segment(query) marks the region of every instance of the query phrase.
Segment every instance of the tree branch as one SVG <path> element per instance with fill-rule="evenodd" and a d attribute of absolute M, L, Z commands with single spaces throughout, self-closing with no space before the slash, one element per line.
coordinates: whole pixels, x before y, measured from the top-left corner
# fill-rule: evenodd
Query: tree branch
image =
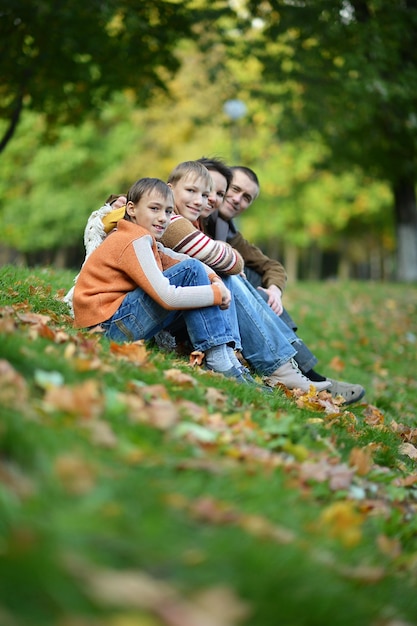
<path fill-rule="evenodd" d="M 21 92 L 16 101 L 16 104 L 12 112 L 10 119 L 10 123 L 0 142 L 0 154 L 5 149 L 8 143 L 12 138 L 15 132 L 20 119 L 21 114 L 23 109 L 23 92 Z"/>

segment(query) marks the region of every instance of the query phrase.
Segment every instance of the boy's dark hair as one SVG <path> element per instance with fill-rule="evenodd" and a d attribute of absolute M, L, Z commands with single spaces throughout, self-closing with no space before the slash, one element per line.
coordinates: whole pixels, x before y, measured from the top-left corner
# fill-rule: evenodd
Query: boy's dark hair
<path fill-rule="evenodd" d="M 257 185 L 258 189 L 260 189 L 260 185 L 259 180 L 255 172 L 251 169 L 247 167 L 238 165 L 240 166 L 233 166 L 230 168 L 232 172 L 236 171 L 240 171 L 242 172 L 251 180 Z"/>
<path fill-rule="evenodd" d="M 217 157 L 204 157 L 204 156 L 196 160 L 201 163 L 210 171 L 216 171 L 223 175 L 227 182 L 227 189 L 228 189 L 233 179 L 233 174 L 231 168 L 225 164 L 223 160 Z"/>
<path fill-rule="evenodd" d="M 155 192 L 165 199 L 170 198 L 174 207 L 174 202 L 173 193 L 170 187 L 161 179 L 145 177 L 136 181 L 130 188 L 127 193 L 127 202 L 131 202 L 135 205 L 145 195 Z M 130 218 L 126 210 L 124 218 L 131 222 Z"/>

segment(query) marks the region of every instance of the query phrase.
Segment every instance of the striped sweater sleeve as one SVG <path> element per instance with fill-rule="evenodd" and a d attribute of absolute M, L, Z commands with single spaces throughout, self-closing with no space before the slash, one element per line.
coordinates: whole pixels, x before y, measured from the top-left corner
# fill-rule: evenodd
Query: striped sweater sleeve
<path fill-rule="evenodd" d="M 195 227 L 190 221 L 180 215 L 176 215 L 171 218 L 171 222 L 167 228 L 161 241 L 166 247 L 171 248 L 175 251 L 198 259 L 219 273 L 230 274 L 238 274 L 243 271 L 244 265 L 243 260 L 239 252 L 235 250 L 227 243 L 220 241 L 213 240 Z"/>

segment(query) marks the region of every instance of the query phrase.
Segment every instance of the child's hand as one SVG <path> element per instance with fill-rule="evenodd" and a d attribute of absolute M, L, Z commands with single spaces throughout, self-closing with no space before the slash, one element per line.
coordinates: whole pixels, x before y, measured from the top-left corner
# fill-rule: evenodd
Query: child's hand
<path fill-rule="evenodd" d="M 111 203 L 112 208 L 115 209 L 121 208 L 121 207 L 126 205 L 127 200 L 126 196 L 122 195 L 121 194 L 116 200 Z"/>
<path fill-rule="evenodd" d="M 222 301 L 219 308 L 223 310 L 228 309 L 231 303 L 231 294 L 229 290 L 224 284 L 225 283 L 219 281 L 219 284 L 221 288 L 222 297 Z"/>

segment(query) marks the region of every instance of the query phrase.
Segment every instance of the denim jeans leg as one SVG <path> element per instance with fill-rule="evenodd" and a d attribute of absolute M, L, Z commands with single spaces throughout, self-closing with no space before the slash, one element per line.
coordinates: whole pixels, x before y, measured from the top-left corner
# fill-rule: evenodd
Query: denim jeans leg
<path fill-rule="evenodd" d="M 255 289 L 250 282 L 242 278 L 241 279 L 252 293 L 256 297 L 261 298 L 264 302 L 270 314 L 272 322 L 276 324 L 292 344 L 296 351 L 294 358 L 300 368 L 303 372 L 307 372 L 315 366 L 318 361 L 317 357 L 313 354 L 300 337 L 294 333 L 298 329 L 291 317 L 285 309 L 281 315 L 277 316 L 267 304 L 267 300 L 263 298 L 263 292 Z M 286 333 L 285 326 L 291 330 L 290 334 Z"/>
<path fill-rule="evenodd" d="M 183 316 L 194 349 L 204 351 L 211 347 L 223 344 L 234 345 L 234 336 L 225 312 L 217 306 L 204 307 L 197 309 L 183 309 L 179 311 L 172 311 L 164 309 L 139 287 L 126 295 L 119 308 L 110 319 L 102 323 L 105 334 L 109 339 L 118 342 L 135 341 L 141 339 L 150 339 L 162 329 L 168 329 L 179 316 Z M 194 259 L 187 259 L 166 270 L 164 274 L 174 286 L 194 286 L 210 284 L 207 274 L 202 264 Z"/>
<path fill-rule="evenodd" d="M 296 354 L 294 358 L 300 368 L 303 372 L 307 372 L 315 366 L 319 361 L 302 340 L 297 336 L 293 344 L 296 350 Z M 253 288 L 256 287 L 261 286 L 261 276 L 256 272 L 250 268 L 245 268 L 245 273 L 249 282 Z M 298 330 L 297 325 L 284 307 L 283 313 L 279 317 L 294 333 Z M 267 302 L 267 296 L 263 291 L 256 290 L 259 295 Z"/>
<path fill-rule="evenodd" d="M 118 309 L 111 318 L 101 324 L 105 332 L 105 336 L 109 339 L 119 343 L 134 341 L 141 339 L 150 339 L 164 327 L 177 313 L 165 309 L 155 302 L 148 294 L 138 287 L 134 290 L 127 293 Z"/>
<path fill-rule="evenodd" d="M 269 375 L 295 355 L 295 350 L 286 335 L 293 339 L 293 333 L 283 324 L 285 332 L 281 332 L 277 325 L 273 322 L 268 310 L 269 308 L 261 298 L 247 289 L 246 281 L 238 276 L 232 276 L 227 279 L 226 283 L 231 290 L 235 301 L 242 345 L 242 351 L 243 355 L 250 365 L 260 374 Z"/>
<path fill-rule="evenodd" d="M 210 348 L 220 345 L 225 344 L 235 345 L 235 337 L 227 314 L 227 310 L 222 310 L 217 306 L 210 306 L 193 309 L 181 309 L 181 315 L 185 322 L 190 340 L 195 350 L 199 350 L 203 352 Z M 206 284 L 210 284 L 205 268 L 198 260 L 191 258 L 175 265 L 164 272 L 164 275 L 169 279 L 170 283 L 179 286 L 196 286 Z M 164 328 L 169 329 L 169 325 L 164 324 Z"/>

